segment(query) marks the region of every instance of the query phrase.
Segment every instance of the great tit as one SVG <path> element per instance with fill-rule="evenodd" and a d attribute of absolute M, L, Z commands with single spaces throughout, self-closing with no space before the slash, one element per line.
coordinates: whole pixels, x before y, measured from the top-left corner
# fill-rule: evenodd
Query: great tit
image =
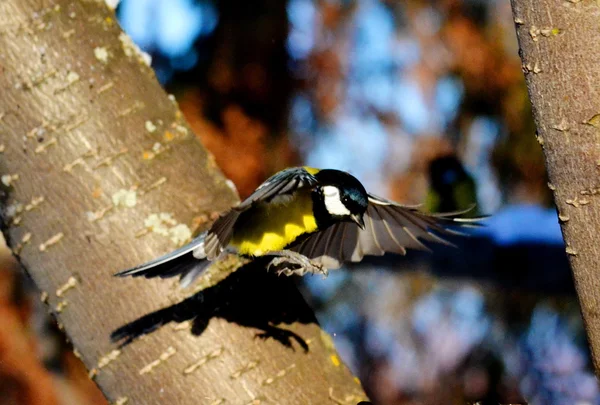
<path fill-rule="evenodd" d="M 368 193 L 358 179 L 344 171 L 303 167 L 296 167 L 280 171 L 261 184 L 248 198 L 219 217 L 209 229 L 184 246 L 164 256 L 134 268 L 115 274 L 119 276 L 169 277 L 180 276 L 181 287 L 188 286 L 214 261 L 227 252 L 250 257 L 273 256 L 269 266 L 284 274 L 327 273 L 328 269 L 339 268 L 343 262 L 359 262 L 366 255 L 382 255 L 387 252 L 405 255 L 407 248 L 430 250 L 421 241 L 452 245 L 441 236 L 462 233 L 452 228 L 476 226 L 478 218 L 460 218 L 461 212 L 425 214 L 413 206 L 405 206 Z"/>
<path fill-rule="evenodd" d="M 466 170 L 460 160 L 454 155 L 448 155 L 434 159 L 429 166 L 429 181 L 430 187 L 424 203 L 424 208 L 430 212 L 453 211 L 463 210 L 473 205 L 477 198 L 476 183 Z M 476 207 L 468 212 L 468 216 L 477 216 L 478 214 Z"/>

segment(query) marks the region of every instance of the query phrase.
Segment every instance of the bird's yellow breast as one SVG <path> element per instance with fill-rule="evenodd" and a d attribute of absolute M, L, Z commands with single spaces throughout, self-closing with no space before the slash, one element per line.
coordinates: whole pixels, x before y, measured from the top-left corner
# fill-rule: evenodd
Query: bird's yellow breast
<path fill-rule="evenodd" d="M 283 249 L 303 234 L 314 232 L 318 229 L 314 215 L 311 196 L 309 191 L 297 192 L 291 200 L 277 203 L 262 204 L 243 213 L 236 223 L 234 233 L 230 242 L 231 246 L 237 249 L 240 254 L 259 256 L 269 252 Z"/>

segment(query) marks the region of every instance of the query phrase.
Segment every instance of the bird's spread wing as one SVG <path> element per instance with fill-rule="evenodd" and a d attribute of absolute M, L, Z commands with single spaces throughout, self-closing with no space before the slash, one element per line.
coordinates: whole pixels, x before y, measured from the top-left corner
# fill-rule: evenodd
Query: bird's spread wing
<path fill-rule="evenodd" d="M 432 242 L 453 245 L 442 236 L 462 233 L 454 228 L 478 226 L 477 221 L 482 218 L 460 218 L 464 211 L 438 214 L 429 214 L 419 211 L 416 207 L 404 206 L 397 203 L 369 194 L 369 205 L 364 216 L 365 228 L 361 230 L 356 223 L 344 222 L 335 224 L 324 230 L 311 235 L 290 249 L 298 252 L 329 269 L 339 268 L 343 262 L 357 262 L 367 255 L 381 256 L 386 253 L 395 253 L 404 255 L 407 249 L 430 250 L 423 242 Z"/>
<path fill-rule="evenodd" d="M 236 221 L 241 213 L 259 203 L 276 203 L 279 201 L 284 202 L 296 192 L 301 189 L 314 187 L 318 182 L 316 178 L 303 167 L 296 167 L 283 170 L 272 176 L 259 186 L 248 198 L 232 209 L 219 217 L 208 232 L 204 243 L 204 247 L 207 257 L 211 260 L 219 255 L 225 248 L 231 239 Z"/>
<path fill-rule="evenodd" d="M 250 196 L 235 208 L 237 210 L 246 210 L 256 203 L 267 202 L 273 202 L 273 200 L 287 195 L 291 195 L 300 189 L 314 187 L 319 181 L 303 167 L 295 167 L 282 170 L 274 175 L 261 184 Z"/>

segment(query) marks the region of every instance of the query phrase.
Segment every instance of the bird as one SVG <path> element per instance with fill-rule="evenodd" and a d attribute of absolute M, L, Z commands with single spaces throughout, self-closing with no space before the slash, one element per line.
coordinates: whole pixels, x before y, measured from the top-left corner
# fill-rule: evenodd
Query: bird
<path fill-rule="evenodd" d="M 203 232 L 183 247 L 149 262 L 115 274 L 120 277 L 180 277 L 180 285 L 185 288 L 193 283 L 209 265 L 230 253 L 252 258 L 267 257 L 270 261 L 267 267 L 285 275 L 304 275 L 308 273 L 327 275 L 329 270 L 340 268 L 344 262 L 360 262 L 366 255 L 379 256 L 389 253 L 405 255 L 407 249 L 431 250 L 425 243 L 431 242 L 454 246 L 446 237 L 454 234 L 465 235 L 461 228 L 480 226 L 481 217 L 467 218 L 461 216 L 467 211 L 460 211 L 431 214 L 420 211 L 418 206 L 403 205 L 367 192 L 362 183 L 348 172 L 332 169 L 320 169 L 304 166 L 284 169 L 267 179 L 244 201 L 221 214 L 207 231 Z"/>
<path fill-rule="evenodd" d="M 477 188 L 475 182 L 456 155 L 445 155 L 435 159 L 430 163 L 428 168 L 429 186 L 428 192 L 424 202 L 424 206 L 427 210 L 432 212 L 445 211 L 456 211 L 466 209 L 472 206 L 473 202 L 477 200 Z M 479 216 L 476 207 L 467 212 L 469 216 Z"/>

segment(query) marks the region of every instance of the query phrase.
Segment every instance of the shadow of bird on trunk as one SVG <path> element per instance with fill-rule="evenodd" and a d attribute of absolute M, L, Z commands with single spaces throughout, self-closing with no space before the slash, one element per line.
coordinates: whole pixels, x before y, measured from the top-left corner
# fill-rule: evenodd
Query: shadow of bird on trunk
<path fill-rule="evenodd" d="M 113 331 L 110 339 L 122 347 L 127 345 L 143 335 L 148 334 L 171 322 L 181 323 L 187 321 L 192 321 L 191 332 L 195 335 L 201 335 L 207 327 L 211 318 L 220 318 L 247 327 L 261 330 L 257 337 L 263 339 L 273 338 L 285 346 L 293 348 L 293 341 L 297 342 L 304 350 L 308 352 L 308 345 L 304 339 L 293 331 L 281 327 L 282 324 L 303 323 L 317 323 L 315 316 L 302 297 L 291 277 L 280 277 L 275 274 L 265 271 L 266 263 L 259 259 L 245 265 L 214 286 L 205 289 L 178 303 L 143 316 Z"/>

